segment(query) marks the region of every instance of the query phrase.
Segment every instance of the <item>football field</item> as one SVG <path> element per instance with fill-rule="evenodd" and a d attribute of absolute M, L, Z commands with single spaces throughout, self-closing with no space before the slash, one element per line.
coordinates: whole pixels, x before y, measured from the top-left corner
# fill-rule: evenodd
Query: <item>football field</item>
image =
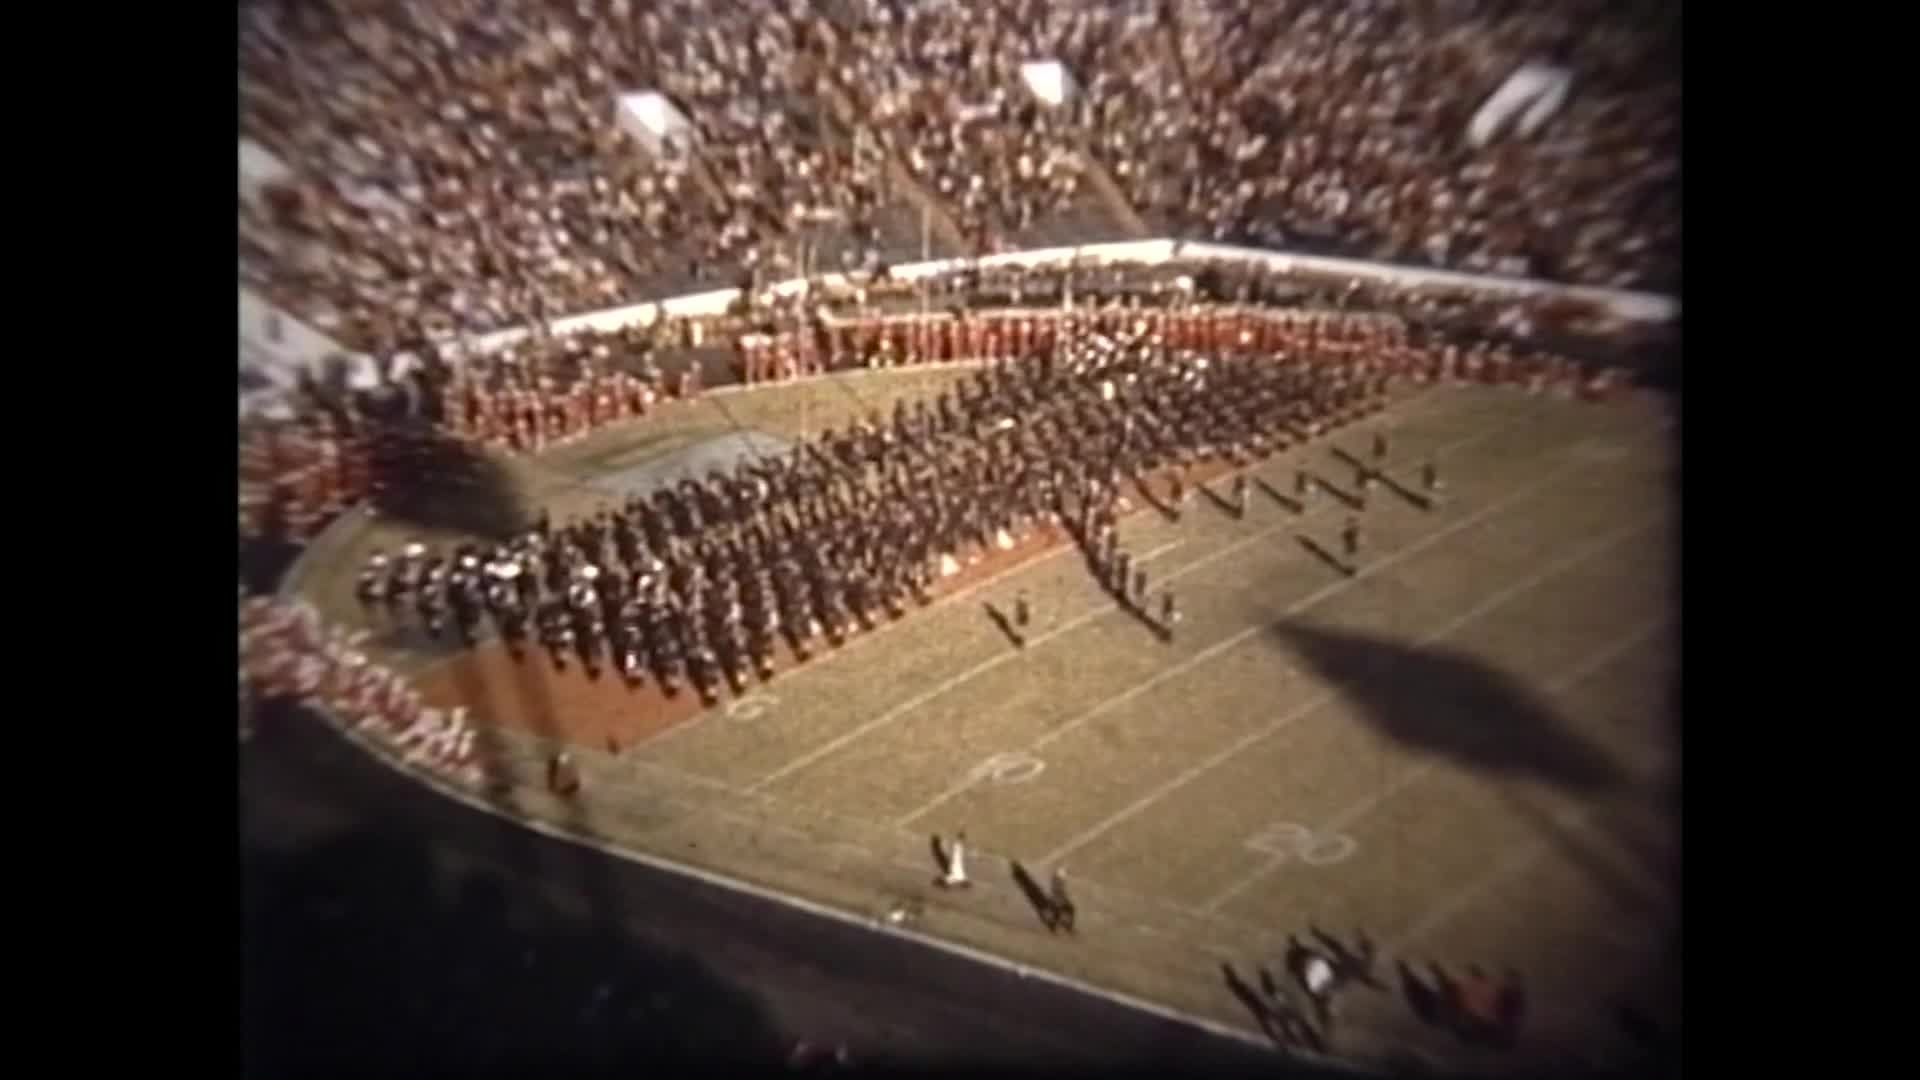
<path fill-rule="evenodd" d="M 1383 414 L 1260 464 L 1246 514 L 1197 492 L 1177 521 L 1149 508 L 1122 521 L 1122 544 L 1179 602 L 1183 617 L 1170 641 L 1114 601 L 1064 547 L 991 574 L 711 709 L 682 708 L 618 747 L 574 745 L 586 786 L 575 802 L 546 794 L 541 764 L 564 736 L 527 718 L 566 711 L 572 693 L 536 660 L 454 658 L 405 632 L 379 638 L 444 704 L 465 703 L 484 721 L 497 804 L 615 846 L 685 863 L 1258 1034 L 1222 965 L 1248 981 L 1311 925 L 1343 935 L 1361 927 L 1381 945 L 1388 992 L 1355 987 L 1341 1000 L 1329 1050 L 1367 1060 L 1397 1048 L 1429 1060 L 1483 1063 L 1614 1057 L 1624 1047 L 1608 1019 L 1620 1003 L 1674 1016 L 1667 939 L 1678 917 L 1676 500 L 1669 403 L 1647 395 L 1596 405 L 1479 387 L 1410 390 Z M 551 506 L 556 521 L 606 498 L 594 479 L 720 436 L 786 438 L 937 387 L 956 371 L 870 373 L 707 397 L 506 469 L 516 501 Z M 1399 993 L 1399 962 L 1519 971 L 1531 993 L 1528 1029 L 1517 1052 L 1487 1057 L 1420 1023 Z M 391 519 L 337 525 L 307 562 L 298 585 L 334 617 L 365 625 L 349 590 L 361 554 L 416 534 L 445 540 L 454 532 Z M 1377 429 L 1390 433 L 1387 476 L 1358 510 L 1327 493 L 1299 508 L 1282 502 L 1303 466 L 1346 493 Z M 1016 860 L 1041 881 L 1064 864 L 1077 887 L 1079 934 L 1050 936 L 1012 877 Z M 973 888 L 940 890 L 930 840 L 966 831 Z M 985 609 L 1009 610 L 1018 591 L 1030 596 L 1034 623 L 1017 646 Z M 1446 483 L 1438 504 L 1422 505 L 1418 465 L 1433 456 Z M 1363 530 L 1351 575 L 1335 565 L 1349 518 Z"/>

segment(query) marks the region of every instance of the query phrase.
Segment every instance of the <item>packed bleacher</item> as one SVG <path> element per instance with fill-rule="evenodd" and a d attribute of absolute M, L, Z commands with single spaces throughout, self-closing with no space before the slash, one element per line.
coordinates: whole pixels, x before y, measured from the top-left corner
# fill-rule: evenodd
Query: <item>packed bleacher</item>
<path fill-rule="evenodd" d="M 1670 34 L 1638 5 L 1575 0 L 1505 3 L 1334 2 L 1147 4 L 989 0 L 812 4 L 751 0 L 674 3 L 602 0 L 495 5 L 472 0 L 260 2 L 245 9 L 241 37 L 242 131 L 285 163 L 292 177 L 241 209 L 242 275 L 350 347 L 384 351 L 439 333 L 473 333 L 736 279 L 744 266 L 841 268 L 918 252 L 923 204 L 975 250 L 1117 236 L 1136 213 L 1156 231 L 1602 284 L 1671 286 L 1677 273 L 1678 71 Z M 1564 104 L 1487 141 L 1471 134 L 1476 111 L 1517 68 L 1533 62 L 1570 73 Z M 668 94 L 692 125 L 685 155 L 645 146 L 617 122 L 615 97 L 642 88 Z M 1057 58 L 1075 85 L 1059 106 L 1037 98 L 1021 75 L 1023 63 Z M 1123 210 L 1100 196 L 1096 174 L 1127 200 Z"/>
<path fill-rule="evenodd" d="M 1166 5 L 1154 17 L 1157 35 L 1171 44 L 1148 64 L 1102 63 L 1125 53 L 1109 48 L 1086 53 L 1099 153 L 1134 205 L 1157 225 L 1261 246 L 1324 250 L 1468 270 L 1617 286 L 1669 289 L 1677 281 L 1679 69 L 1670 15 L 1644 5 L 1605 3 L 1475 4 L 1319 3 L 1297 1 L 1271 4 L 1210 3 Z M 1546 63 L 1572 72 L 1571 92 L 1561 107 L 1525 136 L 1511 130 L 1479 147 L 1474 136 L 1476 112 L 1513 72 Z"/>
<path fill-rule="evenodd" d="M 1027 267 L 966 262 L 912 280 L 887 268 L 930 258 L 1163 236 L 1582 284 L 1670 292 L 1679 276 L 1677 7 L 1636 0 L 261 0 L 241 9 L 241 132 L 287 170 L 239 200 L 240 280 L 346 348 L 370 354 L 373 383 L 315 370 L 240 424 L 239 529 L 242 540 L 308 541 L 353 506 L 419 508 L 425 490 L 456 500 L 494 484 L 500 464 L 694 403 L 712 383 L 763 385 L 891 366 L 970 364 L 945 390 L 565 521 L 511 507 L 498 528 L 425 527 L 357 568 L 358 624 L 328 626 L 306 601 L 240 597 L 242 724 L 260 695 L 321 706 L 410 763 L 472 786 L 486 782 L 467 710 L 431 707 L 403 676 L 369 657 L 370 631 L 398 631 L 465 648 L 500 639 L 521 663 L 533 655 L 711 703 L 931 601 L 942 580 L 1044 534 L 1075 543 L 1115 601 L 1172 636 L 1177 600 L 1119 543 L 1118 518 L 1144 502 L 1176 517 L 1195 486 L 1243 516 L 1253 489 L 1302 513 L 1317 499 L 1359 508 L 1385 474 L 1386 439 L 1336 482 L 1303 466 L 1277 486 L 1250 467 L 1387 407 L 1397 386 L 1449 382 L 1604 399 L 1629 380 L 1619 358 L 1642 345 L 1599 301 L 1291 272 L 1196 256 Z M 564 317 L 738 285 L 728 312 L 562 331 Z M 638 132 L 621 110 L 637 90 L 661 93 L 688 125 L 660 139 Z M 1438 463 L 1427 457 L 1407 498 L 1438 500 Z M 767 283 L 825 274 L 839 280 L 780 296 Z M 1065 73 L 1058 101 L 1041 92 L 1040 60 Z M 507 343 L 474 344 L 500 330 L 527 331 Z"/>
<path fill-rule="evenodd" d="M 697 394 L 711 362 L 686 358 L 689 343 L 732 356 L 728 380 L 760 381 L 868 366 L 979 358 L 1064 337 L 1044 328 L 1022 340 L 968 316 L 973 307 L 1245 305 L 1383 312 L 1467 350 L 1537 352 L 1560 331 L 1606 329 L 1595 309 L 1556 300 L 1493 299 L 1458 289 L 1284 280 L 1232 265 L 964 270 L 909 284 L 887 280 L 887 264 L 946 251 L 952 233 L 972 250 L 1117 238 L 1129 229 L 1613 284 L 1670 283 L 1677 250 L 1676 72 L 1667 36 L 1592 3 L 1153 4 L 632 2 L 489 4 L 465 0 L 296 4 L 266 0 L 242 13 L 242 131 L 288 165 L 289 176 L 240 203 L 242 280 L 389 371 L 376 392 L 306 384 L 242 426 L 241 533 L 303 539 L 422 462 L 445 460 L 435 441 L 531 453 Z M 783 302 L 757 294 L 731 317 L 575 335 L 539 331 L 560 316 L 693 289 L 852 269 L 880 271 L 851 292 Z M 1476 111 L 1517 64 L 1560 64 L 1574 79 L 1566 102 L 1488 140 Z M 686 113 L 685 145 L 648 145 L 617 121 L 615 97 L 655 87 Z M 1038 58 L 1058 59 L 1069 79 L 1057 106 L 1034 94 L 1026 70 Z M 471 355 L 446 344 L 520 325 L 537 332 L 495 352 Z M 911 309 L 913 330 L 858 328 Z"/>

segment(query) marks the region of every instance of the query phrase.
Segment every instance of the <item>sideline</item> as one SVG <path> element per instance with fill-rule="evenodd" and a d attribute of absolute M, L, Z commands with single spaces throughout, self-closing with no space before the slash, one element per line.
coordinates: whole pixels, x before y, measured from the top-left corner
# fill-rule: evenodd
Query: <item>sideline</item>
<path fill-rule="evenodd" d="M 383 745 L 340 719 L 330 708 L 309 705 L 337 733 L 384 766 L 459 803 L 547 837 L 589 849 L 608 856 L 800 911 L 806 914 L 945 953 L 1015 975 L 1108 1002 L 1211 1036 L 1272 1053 L 1278 1058 L 1358 1078 L 1374 1078 L 1383 1074 L 1349 1061 L 1295 1049 L 1282 1050 L 1265 1037 L 1200 1016 L 1000 956 L 924 932 L 899 927 L 718 872 L 570 832 L 548 822 L 510 812 L 426 769 L 410 767 L 396 759 Z M 295 598 L 310 556 L 323 545 L 317 542 L 345 524 L 352 515 L 343 515 L 314 539 L 287 570 L 274 594 L 283 600 Z"/>
<path fill-rule="evenodd" d="M 455 801 L 547 837 L 589 849 L 602 854 L 800 911 L 806 914 L 945 953 L 1015 975 L 1105 1001 L 1214 1037 L 1272 1053 L 1281 1059 L 1358 1078 L 1378 1077 L 1380 1073 L 1345 1060 L 1293 1049 L 1281 1049 L 1264 1037 L 1200 1016 L 997 955 L 924 932 L 901 927 L 749 882 L 714 870 L 683 863 L 572 832 L 542 820 L 511 813 L 425 769 L 411 768 L 396 760 L 377 741 L 341 722 L 328 708 L 306 706 L 323 717 L 327 724 L 383 765 Z"/>

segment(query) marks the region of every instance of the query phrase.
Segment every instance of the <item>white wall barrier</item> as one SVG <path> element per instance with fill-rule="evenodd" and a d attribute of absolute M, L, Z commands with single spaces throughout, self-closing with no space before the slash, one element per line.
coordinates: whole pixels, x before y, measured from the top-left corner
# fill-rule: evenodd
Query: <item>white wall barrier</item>
<path fill-rule="evenodd" d="M 950 259 L 891 266 L 891 277 L 908 281 L 975 268 L 1065 266 L 1078 262 L 1154 264 L 1177 260 L 1263 263 L 1274 274 L 1289 275 L 1307 274 L 1404 285 L 1433 286 L 1498 296 L 1558 297 L 1596 304 L 1629 323 L 1668 323 L 1679 316 L 1679 303 L 1670 297 L 1609 289 L 1566 285 L 1539 280 L 1481 275 L 1353 259 L 1289 253 L 1216 244 L 1157 240 L 1036 249 L 985 256 L 975 259 Z M 558 334 L 588 329 L 604 332 L 637 325 L 646 327 L 662 317 L 699 317 L 726 314 L 740 295 L 740 289 L 722 289 L 621 306 L 560 319 L 551 324 Z M 465 339 L 463 351 L 476 355 L 495 351 L 530 335 L 529 328 L 512 328 Z M 818 286 L 845 288 L 847 276 L 835 273 L 775 283 L 768 288 L 784 297 Z M 449 337 L 443 343 L 455 344 L 461 339 Z"/>
<path fill-rule="evenodd" d="M 1157 263 L 1179 260 L 1256 262 L 1279 274 L 1310 274 L 1408 285 L 1425 285 L 1498 295 L 1522 297 L 1555 296 L 1597 304 L 1628 323 L 1666 323 L 1677 317 L 1680 305 L 1671 298 L 1652 294 L 1567 285 L 1531 279 L 1479 275 L 1377 262 L 1163 239 L 1026 250 L 966 259 L 950 259 L 891 266 L 890 277 L 909 281 L 980 267 L 1069 265 L 1077 261 Z M 739 289 L 726 289 L 625 306 L 560 320 L 553 324 L 557 333 L 588 328 L 603 331 L 650 324 L 662 315 L 680 317 L 724 314 L 741 294 Z M 467 348 L 476 354 L 492 351 L 528 336 L 529 329 L 502 330 L 469 341 Z M 808 290 L 809 280 L 793 279 L 768 286 L 782 297 Z M 812 282 L 836 289 L 847 284 L 844 274 L 826 274 Z"/>
<path fill-rule="evenodd" d="M 1575 286 L 1534 279 L 1475 274 L 1336 257 L 1276 252 L 1203 243 L 1177 244 L 1174 257 L 1184 259 L 1215 259 L 1263 262 L 1273 272 L 1283 274 L 1317 274 L 1407 285 L 1425 285 L 1497 295 L 1528 297 L 1556 297 L 1592 303 L 1631 323 L 1666 323 L 1679 316 L 1679 302 L 1667 296 L 1603 288 Z"/>

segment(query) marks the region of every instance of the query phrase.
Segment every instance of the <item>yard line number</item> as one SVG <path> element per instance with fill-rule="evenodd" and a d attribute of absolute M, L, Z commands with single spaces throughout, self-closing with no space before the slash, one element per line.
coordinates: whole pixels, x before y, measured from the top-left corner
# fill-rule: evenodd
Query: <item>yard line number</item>
<path fill-rule="evenodd" d="M 731 720 L 746 722 L 758 720 L 778 706 L 780 700 L 774 695 L 762 693 L 754 693 L 733 701 L 726 707 L 726 716 Z"/>
<path fill-rule="evenodd" d="M 1282 861 L 1297 861 L 1316 867 L 1333 865 L 1351 858 L 1357 851 L 1357 842 L 1345 834 L 1333 833 L 1317 833 L 1307 826 L 1291 822 L 1281 822 L 1269 826 L 1246 842 L 1246 848 Z"/>
<path fill-rule="evenodd" d="M 993 755 L 975 767 L 969 775 L 970 783 L 987 782 L 998 785 L 1024 783 L 1032 780 L 1044 771 L 1045 765 L 1040 759 L 1023 752 L 1007 752 Z"/>

